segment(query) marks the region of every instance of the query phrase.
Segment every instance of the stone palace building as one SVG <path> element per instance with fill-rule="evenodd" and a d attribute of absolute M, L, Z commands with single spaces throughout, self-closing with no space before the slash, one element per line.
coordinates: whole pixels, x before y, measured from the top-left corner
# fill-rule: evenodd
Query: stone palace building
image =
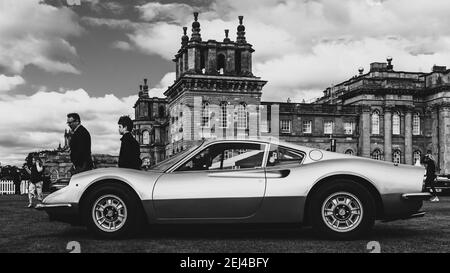
<path fill-rule="evenodd" d="M 252 61 L 253 47 L 246 39 L 242 16 L 239 17 L 236 40 L 232 42 L 226 29 L 223 41 L 202 40 L 198 15 L 194 13 L 191 36 L 187 36 L 187 27 L 183 28 L 184 34 L 181 38 L 181 47 L 174 57 L 176 80 L 164 93 L 165 98 L 151 97 L 146 79 L 139 89 L 139 97 L 135 104 L 135 136 L 141 145 L 141 154 L 144 164 L 152 165 L 188 148 L 203 138 L 217 137 L 218 133 L 243 136 L 254 135 L 265 135 L 276 132 L 280 139 L 308 146 L 403 164 L 414 164 L 426 153 L 431 152 L 437 161 L 439 173 L 450 174 L 450 70 L 443 66 L 434 66 L 430 73 L 395 71 L 390 57 L 384 62 L 370 64 L 370 70 L 364 74 L 364 69 L 359 69 L 359 74 L 341 83 L 326 89 L 322 97 L 311 103 L 271 102 L 261 101 L 262 89 L 267 82 L 252 74 Z"/>

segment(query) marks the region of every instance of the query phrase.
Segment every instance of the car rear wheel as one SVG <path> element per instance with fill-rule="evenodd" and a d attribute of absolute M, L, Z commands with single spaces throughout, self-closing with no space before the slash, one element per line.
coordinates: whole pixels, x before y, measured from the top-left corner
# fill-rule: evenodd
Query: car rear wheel
<path fill-rule="evenodd" d="M 83 207 L 83 215 L 87 228 L 98 237 L 109 239 L 123 238 L 133 234 L 133 232 L 137 231 L 140 210 L 136 199 L 133 193 L 127 188 L 121 185 L 105 184 L 91 191 L 86 198 Z"/>
<path fill-rule="evenodd" d="M 330 239 L 349 240 L 359 238 L 365 234 L 373 227 L 376 213 L 376 208 L 374 199 L 369 191 L 365 187 L 350 180 L 336 180 L 321 187 L 312 197 L 311 209 L 312 223 L 314 229 L 319 235 Z"/>

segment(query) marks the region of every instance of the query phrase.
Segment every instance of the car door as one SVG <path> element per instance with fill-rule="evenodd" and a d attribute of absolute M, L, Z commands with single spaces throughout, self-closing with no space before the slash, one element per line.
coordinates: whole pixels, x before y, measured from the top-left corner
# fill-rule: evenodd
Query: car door
<path fill-rule="evenodd" d="M 162 175 L 155 184 L 153 195 L 153 200 L 156 213 L 159 219 L 185 218 L 189 219 L 196 218 L 237 218 L 248 217 L 256 213 L 261 204 L 265 190 L 265 172 L 263 168 L 265 156 L 269 145 L 259 142 L 233 142 L 214 142 L 187 160 L 172 172 Z"/>

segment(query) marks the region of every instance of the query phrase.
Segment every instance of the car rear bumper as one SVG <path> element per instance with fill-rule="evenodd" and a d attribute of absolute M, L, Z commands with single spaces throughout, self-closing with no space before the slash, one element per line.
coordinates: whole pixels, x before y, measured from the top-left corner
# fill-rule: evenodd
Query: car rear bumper
<path fill-rule="evenodd" d="M 59 221 L 72 224 L 73 225 L 77 225 L 81 224 L 81 220 L 79 212 L 78 204 L 72 203 L 52 204 L 48 204 L 42 203 L 44 204 L 38 204 L 36 207 L 37 210 L 41 210 L 46 211 L 49 216 L 50 221 Z"/>

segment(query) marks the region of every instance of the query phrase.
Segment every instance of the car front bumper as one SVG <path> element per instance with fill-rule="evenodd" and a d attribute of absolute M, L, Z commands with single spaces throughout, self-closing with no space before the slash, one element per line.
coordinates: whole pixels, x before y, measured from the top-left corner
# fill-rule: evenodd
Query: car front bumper
<path fill-rule="evenodd" d="M 411 193 L 403 194 L 402 197 L 403 199 L 408 200 L 424 201 L 428 201 L 433 196 L 429 193 L 425 193 L 423 192 L 421 193 Z"/>
<path fill-rule="evenodd" d="M 74 225 L 81 225 L 81 220 L 79 211 L 78 204 L 72 203 L 50 204 L 43 203 L 37 205 L 35 209 L 46 211 L 49 216 L 50 221 L 59 221 L 67 223 Z"/>

